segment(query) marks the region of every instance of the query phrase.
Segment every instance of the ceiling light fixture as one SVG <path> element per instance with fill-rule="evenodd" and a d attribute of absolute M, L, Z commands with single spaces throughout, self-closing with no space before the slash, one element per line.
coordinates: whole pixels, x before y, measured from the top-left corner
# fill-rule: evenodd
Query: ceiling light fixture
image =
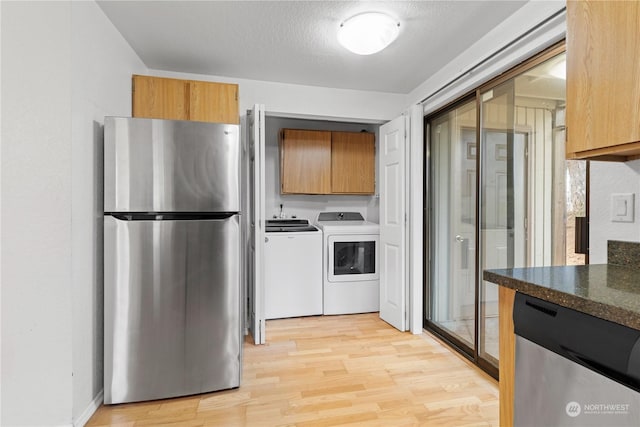
<path fill-rule="evenodd" d="M 361 55 L 369 55 L 381 51 L 394 41 L 398 37 L 400 23 L 388 15 L 378 12 L 366 12 L 354 16 L 341 23 L 337 33 L 337 37 L 340 44 L 352 52 Z"/>

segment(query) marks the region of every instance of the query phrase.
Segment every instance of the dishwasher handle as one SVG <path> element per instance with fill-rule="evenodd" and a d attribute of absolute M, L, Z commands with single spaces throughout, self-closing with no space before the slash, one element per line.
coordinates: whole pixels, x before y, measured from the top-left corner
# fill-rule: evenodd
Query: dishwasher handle
<path fill-rule="evenodd" d="M 637 391 L 640 391 L 640 375 L 636 372 L 623 372 L 598 362 L 580 353 L 561 345 L 560 348 L 565 352 L 564 356 L 600 374 L 625 385 Z"/>

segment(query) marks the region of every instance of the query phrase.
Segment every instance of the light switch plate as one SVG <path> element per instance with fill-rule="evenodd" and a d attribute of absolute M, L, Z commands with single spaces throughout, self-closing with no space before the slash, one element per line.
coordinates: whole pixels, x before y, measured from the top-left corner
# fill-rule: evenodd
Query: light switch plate
<path fill-rule="evenodd" d="M 611 195 L 611 222 L 634 222 L 634 193 L 615 193 Z"/>

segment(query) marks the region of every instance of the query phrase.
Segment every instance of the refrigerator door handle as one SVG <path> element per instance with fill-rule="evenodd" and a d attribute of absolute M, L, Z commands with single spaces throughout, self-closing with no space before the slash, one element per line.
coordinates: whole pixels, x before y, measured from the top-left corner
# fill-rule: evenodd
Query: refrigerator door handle
<path fill-rule="evenodd" d="M 111 212 L 104 215 L 115 217 L 113 218 L 123 221 L 164 221 L 187 220 L 224 220 L 240 214 L 237 212 L 226 212 L 204 213 L 186 213 L 164 212 Z"/>

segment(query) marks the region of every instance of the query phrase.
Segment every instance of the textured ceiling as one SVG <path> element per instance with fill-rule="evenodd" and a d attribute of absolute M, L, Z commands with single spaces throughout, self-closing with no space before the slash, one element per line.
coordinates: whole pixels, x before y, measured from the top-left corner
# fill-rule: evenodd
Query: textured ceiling
<path fill-rule="evenodd" d="M 386 1 L 382 2 L 322 1 L 99 1 L 99 5 L 148 67 L 156 69 L 328 87 L 400 93 L 408 93 L 523 5 L 527 1 Z M 401 25 L 399 38 L 382 52 L 368 56 L 358 56 L 347 51 L 338 44 L 335 30 L 344 19 L 363 11 L 383 11 L 398 19 Z"/>

